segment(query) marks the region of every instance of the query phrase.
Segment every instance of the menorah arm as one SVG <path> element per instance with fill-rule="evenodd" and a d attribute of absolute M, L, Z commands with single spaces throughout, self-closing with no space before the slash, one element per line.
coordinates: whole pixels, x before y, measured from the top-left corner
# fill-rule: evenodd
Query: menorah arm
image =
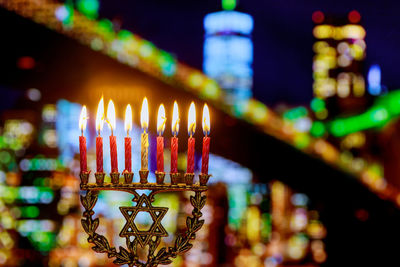
<path fill-rule="evenodd" d="M 127 184 L 123 183 L 117 184 L 109 183 L 105 183 L 101 185 L 94 183 L 90 183 L 81 185 L 81 190 L 90 190 L 97 191 L 106 190 L 119 191 L 123 191 L 131 193 L 136 190 L 150 190 L 158 193 L 168 191 L 168 192 L 175 191 L 191 191 L 200 192 L 207 191 L 208 187 L 204 185 L 195 184 L 191 185 L 181 184 L 168 184 L 146 183 L 147 184 L 135 183 Z"/>

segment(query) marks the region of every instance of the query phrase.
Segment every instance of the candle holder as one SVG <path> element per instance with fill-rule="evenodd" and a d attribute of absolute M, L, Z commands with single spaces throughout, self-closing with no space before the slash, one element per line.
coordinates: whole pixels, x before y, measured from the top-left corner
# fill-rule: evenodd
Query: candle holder
<path fill-rule="evenodd" d="M 170 173 L 171 183 L 171 184 L 176 185 L 177 185 L 181 176 L 181 174 L 179 173 Z"/>
<path fill-rule="evenodd" d="M 200 185 L 203 185 L 201 186 L 207 185 L 208 181 L 211 176 L 212 175 L 200 173 L 199 176 L 199 181 Z"/>
<path fill-rule="evenodd" d="M 195 174 L 193 173 L 185 173 L 185 175 L 184 176 L 186 185 L 193 185 L 194 179 Z"/>
<path fill-rule="evenodd" d="M 88 172 L 89 171 L 84 171 L 80 173 L 81 185 L 86 185 L 88 183 L 90 171 Z"/>
<path fill-rule="evenodd" d="M 96 172 L 95 174 L 96 184 L 99 185 L 103 185 L 104 181 L 105 173 L 103 172 Z"/>
<path fill-rule="evenodd" d="M 145 184 L 148 183 L 147 177 L 148 179 L 149 170 L 139 170 L 140 182 L 141 184 Z"/>
<path fill-rule="evenodd" d="M 131 172 L 125 171 L 124 170 L 123 175 L 125 179 L 125 184 L 129 184 L 132 183 L 134 174 Z"/>
<path fill-rule="evenodd" d="M 98 253 L 106 253 L 109 258 L 114 258 L 114 263 L 118 265 L 122 265 L 146 267 L 154 267 L 160 265 L 170 264 L 178 255 L 186 252 L 192 248 L 191 241 L 196 238 L 196 232 L 202 228 L 204 221 L 200 219 L 202 215 L 201 210 L 205 205 L 206 201 L 206 196 L 202 195 L 208 188 L 206 184 L 210 175 L 200 174 L 200 180 L 204 184 L 193 184 L 194 174 L 190 173 L 185 174 L 186 184 L 161 183 L 165 177 L 165 173 L 156 172 L 157 183 L 147 183 L 148 170 L 140 170 L 140 183 L 131 183 L 129 179 L 133 178 L 133 173 L 124 172 L 125 179 L 125 183 L 114 183 L 119 176 L 119 173 L 111 173 L 113 183 L 104 183 L 104 173 L 96 173 L 96 183 L 87 183 L 89 174 L 81 175 L 81 190 L 85 190 L 86 194 L 80 197 L 81 202 L 85 210 L 81 222 L 84 230 L 88 235 L 88 243 L 95 245 L 91 248 Z M 100 223 L 99 218 L 92 218 L 96 214 L 93 210 L 98 199 L 98 193 L 103 190 L 128 192 L 134 196 L 132 200 L 135 204 L 127 207 L 123 206 L 119 208 L 124 217 L 126 222 L 119 235 L 121 237 L 126 239 L 126 248 L 120 246 L 118 250 L 110 244 L 106 237 L 96 232 Z M 187 191 L 195 193 L 190 196 L 190 202 L 193 208 L 191 215 L 187 217 L 186 222 L 187 229 L 183 233 L 178 234 L 172 246 L 165 247 L 157 249 L 161 242 L 162 238 L 169 235 L 161 223 L 169 208 L 153 206 L 156 194 L 163 192 L 176 192 L 178 191 Z M 139 229 L 134 221 L 139 212 L 145 212 L 149 213 L 153 221 L 148 231 Z M 138 248 L 148 249 L 146 263 L 139 259 Z M 179 173 L 169 174 L 174 182 L 179 177 Z M 139 194 L 138 190 L 150 190 L 148 194 L 145 193 Z"/>
<path fill-rule="evenodd" d="M 112 184 L 119 184 L 119 181 L 120 173 L 116 172 L 112 172 L 111 174 L 110 172 L 111 180 Z"/>
<path fill-rule="evenodd" d="M 160 172 L 156 171 L 155 173 L 156 177 L 156 180 L 157 184 L 164 184 L 165 172 Z"/>

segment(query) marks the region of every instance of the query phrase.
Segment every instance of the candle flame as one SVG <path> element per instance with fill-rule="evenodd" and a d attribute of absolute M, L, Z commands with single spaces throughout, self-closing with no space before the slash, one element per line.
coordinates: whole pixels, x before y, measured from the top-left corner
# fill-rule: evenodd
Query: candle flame
<path fill-rule="evenodd" d="M 85 104 L 82 108 L 80 115 L 79 122 L 79 127 L 82 132 L 86 129 L 87 121 L 87 110 Z"/>
<path fill-rule="evenodd" d="M 161 104 L 158 110 L 157 125 L 157 131 L 158 135 L 162 135 L 165 129 L 166 120 L 165 109 L 163 104 Z"/>
<path fill-rule="evenodd" d="M 144 131 L 147 131 L 148 127 L 149 118 L 148 107 L 148 102 L 146 96 L 143 100 L 141 111 L 141 126 Z"/>
<path fill-rule="evenodd" d="M 172 122 L 172 132 L 174 136 L 178 135 L 179 131 L 179 123 L 180 119 L 179 118 L 178 105 L 176 101 L 174 101 L 173 109 Z"/>
<path fill-rule="evenodd" d="M 131 106 L 129 103 L 126 108 L 125 117 L 125 122 L 124 127 L 125 125 L 125 131 L 127 131 L 129 135 L 129 132 L 132 128 L 132 111 Z"/>
<path fill-rule="evenodd" d="M 188 116 L 188 130 L 189 136 L 193 136 L 195 132 L 196 126 L 196 116 L 195 105 L 193 101 L 190 105 Z"/>
<path fill-rule="evenodd" d="M 210 117 L 209 110 L 207 104 L 205 104 L 203 108 L 203 115 L 202 122 L 203 132 L 206 136 L 210 134 Z"/>
<path fill-rule="evenodd" d="M 104 103 L 103 96 L 99 102 L 97 111 L 96 120 L 96 131 L 100 132 L 103 128 L 104 120 Z"/>
<path fill-rule="evenodd" d="M 111 99 L 108 104 L 107 111 L 107 122 L 109 126 L 112 131 L 115 130 L 116 126 L 115 111 L 114 103 Z"/>

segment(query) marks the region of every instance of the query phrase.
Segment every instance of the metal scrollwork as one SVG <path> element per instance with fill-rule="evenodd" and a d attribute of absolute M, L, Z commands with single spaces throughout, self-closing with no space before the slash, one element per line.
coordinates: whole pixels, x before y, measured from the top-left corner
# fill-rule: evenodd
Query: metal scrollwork
<path fill-rule="evenodd" d="M 200 219 L 202 216 L 201 210 L 205 205 L 207 197 L 201 194 L 208 189 L 206 186 L 198 185 L 177 185 L 173 186 L 169 185 L 142 185 L 137 187 L 132 184 L 128 186 L 120 186 L 106 185 L 88 184 L 81 185 L 81 189 L 87 190 L 86 195 L 81 195 L 81 203 L 85 209 L 81 222 L 84 230 L 88 235 L 88 242 L 94 245 L 92 248 L 95 252 L 102 253 L 107 253 L 108 258 L 115 258 L 114 263 L 118 265 L 122 265 L 126 264 L 129 266 L 148 267 L 169 264 L 180 254 L 184 253 L 192 248 L 191 241 L 195 239 L 197 230 L 198 232 L 202 227 L 205 221 Z M 105 236 L 96 233 L 99 223 L 99 218 L 93 218 L 94 214 L 93 209 L 98 199 L 98 194 L 100 190 L 112 190 L 125 191 L 134 195 L 133 201 L 137 204 L 131 207 L 119 207 L 126 220 L 126 224 L 121 231 L 120 236 L 126 238 L 126 248 L 120 246 L 118 251 L 115 247 L 112 247 Z M 162 225 L 161 220 L 167 212 L 169 208 L 161 207 L 154 207 L 152 204 L 155 194 L 166 191 L 192 191 L 196 194 L 190 196 L 190 202 L 193 207 L 192 214 L 186 218 L 186 231 L 177 235 L 173 246 L 163 247 L 157 251 L 163 237 L 168 236 L 168 234 Z M 153 222 L 151 226 L 148 230 L 141 230 L 137 228 L 134 221 L 136 216 L 139 212 L 148 212 L 152 218 Z M 143 248 L 148 247 L 148 251 L 147 262 L 139 261 L 138 250 L 139 245 Z M 144 187 L 153 191 L 148 195 L 144 194 L 140 195 L 135 190 L 140 190 Z"/>

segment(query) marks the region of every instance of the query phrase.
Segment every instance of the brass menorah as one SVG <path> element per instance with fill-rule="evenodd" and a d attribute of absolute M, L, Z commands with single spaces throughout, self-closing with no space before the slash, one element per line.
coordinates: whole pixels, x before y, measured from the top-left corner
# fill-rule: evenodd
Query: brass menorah
<path fill-rule="evenodd" d="M 204 206 L 206 202 L 206 196 L 201 194 L 208 190 L 207 183 L 211 175 L 207 174 L 199 174 L 199 183 L 194 183 L 194 173 L 186 173 L 184 176 L 185 183 L 179 183 L 180 177 L 179 173 L 170 173 L 171 183 L 164 183 L 165 172 L 156 172 L 156 183 L 149 183 L 147 179 L 149 170 L 139 170 L 140 179 L 140 183 L 132 182 L 134 173 L 123 172 L 124 180 L 123 184 L 119 182 L 120 173 L 111 173 L 111 183 L 104 183 L 105 173 L 95 173 L 96 183 L 88 183 L 89 177 L 89 172 L 82 172 L 80 175 L 81 180 L 80 189 L 86 191 L 86 195 L 81 197 L 81 203 L 85 209 L 81 222 L 84 230 L 88 235 L 88 242 L 94 245 L 92 248 L 96 253 L 106 253 L 109 258 L 115 258 L 114 263 L 118 265 L 126 264 L 129 266 L 149 267 L 168 264 L 172 263 L 173 259 L 191 249 L 193 245 L 190 242 L 196 238 L 196 232 L 200 230 L 204 224 L 204 220 L 199 220 L 202 216 L 201 210 Z M 131 200 L 137 204 L 129 207 L 118 207 L 126 220 L 126 223 L 118 236 L 126 238 L 126 248 L 120 246 L 118 252 L 115 247 L 111 246 L 106 237 L 96 232 L 100 223 L 99 218 L 93 218 L 94 214 L 93 209 L 98 199 L 98 194 L 100 190 L 121 191 L 131 193 L 135 197 Z M 173 246 L 164 247 L 157 250 L 163 237 L 167 237 L 168 234 L 161 222 L 168 210 L 168 207 L 156 207 L 152 205 L 155 195 L 162 192 L 175 192 L 178 191 L 191 191 L 196 193 L 190 197 L 190 202 L 193 208 L 191 216 L 188 216 L 186 220 L 186 230 L 182 233 L 178 234 L 174 242 Z M 148 230 L 142 230 L 138 228 L 134 221 L 139 212 L 146 212 L 150 214 L 153 222 Z M 138 251 L 140 247 L 144 249 L 148 246 L 148 254 L 146 263 L 139 259 Z M 150 190 L 149 194 L 139 194 L 136 190 Z"/>

